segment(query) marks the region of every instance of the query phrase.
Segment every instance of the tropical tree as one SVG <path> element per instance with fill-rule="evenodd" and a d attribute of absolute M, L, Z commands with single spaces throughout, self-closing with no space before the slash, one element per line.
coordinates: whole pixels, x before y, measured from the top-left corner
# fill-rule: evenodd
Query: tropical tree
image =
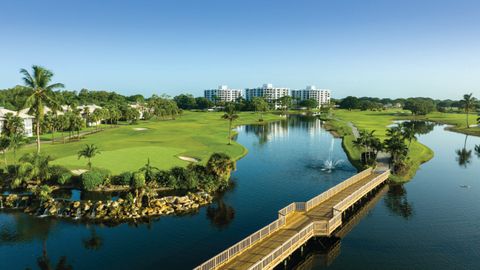
<path fill-rule="evenodd" d="M 287 95 L 279 98 L 278 101 L 280 104 L 282 111 L 285 113 L 292 107 L 293 99 L 292 97 Z"/>
<path fill-rule="evenodd" d="M 234 104 L 230 103 L 228 103 L 225 107 L 225 112 L 223 116 L 222 115 L 222 119 L 225 119 L 229 121 L 228 144 L 229 145 L 231 145 L 231 138 L 232 138 L 231 134 L 232 128 L 232 124 L 235 120 L 239 118 L 238 114 L 236 114 L 235 108 Z"/>
<path fill-rule="evenodd" d="M 64 140 L 66 139 L 64 135 L 65 130 L 68 130 L 69 128 L 69 118 L 65 114 L 63 115 L 59 115 L 55 123 L 56 127 L 56 131 L 57 130 L 61 131 L 62 135 L 63 143 L 67 142 Z"/>
<path fill-rule="evenodd" d="M 141 173 L 142 171 L 145 176 L 145 180 L 148 182 L 155 180 L 155 176 L 156 174 L 159 170 L 158 168 L 151 165 L 150 158 L 148 158 L 147 163 L 139 170 Z"/>
<path fill-rule="evenodd" d="M 236 167 L 235 163 L 227 154 L 223 153 L 213 153 L 207 162 L 206 167 L 207 167 L 207 171 L 212 174 L 215 175 L 226 182 L 228 182 L 228 180 L 230 176 L 231 171 L 235 169 Z"/>
<path fill-rule="evenodd" d="M 129 107 L 128 107 L 125 112 L 125 119 L 132 124 L 136 123 L 140 117 L 140 112 L 136 109 Z"/>
<path fill-rule="evenodd" d="M 17 174 L 12 184 L 12 187 L 18 187 L 27 181 L 34 180 L 38 182 L 41 182 L 50 178 L 51 174 L 49 167 L 49 162 L 52 160 L 50 156 L 46 156 L 41 154 L 34 153 L 26 154 L 20 158 L 20 164 L 18 168 Z"/>
<path fill-rule="evenodd" d="M 387 130 L 387 134 L 388 138 L 385 141 L 385 149 L 390 153 L 392 158 L 391 161 L 394 166 L 394 172 L 397 172 L 403 168 L 404 162 L 407 156 L 408 152 L 408 148 L 406 144 L 405 145 L 405 140 L 401 131 L 400 127 L 394 127 Z"/>
<path fill-rule="evenodd" d="M 0 139 L 0 150 L 3 154 L 4 158 L 5 169 L 8 165 L 7 160 L 7 152 L 10 147 L 10 138 L 5 136 L 1 136 Z"/>
<path fill-rule="evenodd" d="M 51 112 L 49 112 L 45 114 L 43 124 L 44 128 L 48 130 L 51 134 L 51 138 L 52 144 L 54 144 L 55 138 L 54 139 L 54 134 L 56 130 L 57 124 L 57 117 Z"/>
<path fill-rule="evenodd" d="M 104 114 L 105 114 L 103 109 L 96 108 L 98 109 L 95 109 L 91 116 L 94 122 L 96 123 L 100 123 L 96 125 L 96 129 L 98 130 L 100 124 L 101 124 L 101 120 L 104 118 Z"/>
<path fill-rule="evenodd" d="M 93 144 L 86 144 L 85 147 L 78 152 L 78 159 L 82 158 L 82 157 L 87 159 L 88 161 L 87 165 L 88 165 L 90 171 L 92 168 L 92 164 L 91 159 L 95 157 L 98 154 L 100 154 L 100 152 L 97 146 Z"/>
<path fill-rule="evenodd" d="M 50 105 L 56 102 L 51 98 L 53 90 L 65 87 L 60 83 L 56 83 L 50 84 L 51 81 L 54 74 L 51 71 L 40 66 L 34 65 L 32 67 L 33 73 L 31 74 L 25 69 L 21 69 L 20 72 L 24 77 L 23 78 L 24 84 L 28 87 L 31 92 L 25 103 L 25 107 L 29 107 L 29 112 L 35 116 L 36 122 L 36 133 L 37 153 L 40 153 L 40 129 L 44 114 L 44 109 L 45 105 Z"/>
<path fill-rule="evenodd" d="M 261 114 L 260 115 L 259 121 L 263 121 L 263 113 L 267 111 L 268 109 L 268 104 L 265 100 L 265 99 L 259 97 L 255 97 L 252 99 L 252 103 L 256 112 Z"/>
<path fill-rule="evenodd" d="M 412 142 L 412 141 L 417 139 L 416 134 L 416 132 L 414 124 L 410 125 L 411 124 L 405 124 L 406 122 L 405 123 L 401 125 L 401 132 L 403 136 L 403 138 L 409 142 L 408 147 L 409 150 Z"/>
<path fill-rule="evenodd" d="M 470 128 L 469 121 L 469 115 L 470 111 L 474 109 L 475 105 L 475 100 L 477 100 L 473 97 L 473 93 L 469 93 L 471 94 L 466 94 L 463 96 L 463 100 L 461 102 L 465 110 L 466 114 L 466 122 L 467 128 Z"/>

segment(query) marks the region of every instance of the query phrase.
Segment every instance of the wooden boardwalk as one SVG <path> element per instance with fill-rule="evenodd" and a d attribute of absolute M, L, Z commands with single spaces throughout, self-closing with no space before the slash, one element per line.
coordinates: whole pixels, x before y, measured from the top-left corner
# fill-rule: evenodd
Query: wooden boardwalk
<path fill-rule="evenodd" d="M 388 179 L 389 171 L 380 173 L 367 169 L 335 186 L 330 189 L 306 202 L 295 202 L 280 210 L 278 219 L 265 227 L 199 266 L 194 270 L 225 269 L 249 269 L 254 270 L 271 269 L 281 262 L 313 236 L 329 236 L 342 225 L 342 214 L 349 208 L 374 189 Z"/>

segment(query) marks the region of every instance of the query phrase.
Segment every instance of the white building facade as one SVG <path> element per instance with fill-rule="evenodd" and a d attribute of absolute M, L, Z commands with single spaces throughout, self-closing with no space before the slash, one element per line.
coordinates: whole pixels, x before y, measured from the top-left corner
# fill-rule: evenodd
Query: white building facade
<path fill-rule="evenodd" d="M 11 114 L 15 116 L 18 116 L 23 119 L 24 131 L 24 135 L 28 137 L 32 137 L 33 135 L 33 121 L 34 117 L 25 113 L 21 112 L 17 113 L 17 112 L 6 109 L 2 107 L 0 107 L 0 134 L 2 133 L 5 122 L 6 115 L 10 113 Z"/>
<path fill-rule="evenodd" d="M 255 88 L 249 88 L 245 89 L 245 98 L 246 100 L 250 100 L 254 98 L 255 97 L 260 97 L 265 99 L 269 103 L 274 105 L 275 109 L 279 109 L 280 105 L 277 101 L 278 101 L 278 99 L 284 96 L 288 96 L 290 91 L 289 88 L 281 88 L 275 87 L 274 88 L 272 84 L 265 84 L 261 87 Z"/>
<path fill-rule="evenodd" d="M 233 102 L 235 101 L 242 96 L 242 90 L 238 89 L 229 89 L 227 85 L 221 85 L 216 89 L 204 90 L 204 97 L 209 100 L 213 102 L 219 101 L 224 102 Z"/>
<path fill-rule="evenodd" d="M 309 99 L 313 99 L 317 101 L 319 109 L 322 105 L 328 104 L 330 103 L 331 95 L 331 91 L 328 89 L 318 89 L 313 85 L 311 85 L 306 87 L 306 89 L 298 90 L 291 90 L 292 98 L 295 100 L 299 102 L 300 101 Z"/>

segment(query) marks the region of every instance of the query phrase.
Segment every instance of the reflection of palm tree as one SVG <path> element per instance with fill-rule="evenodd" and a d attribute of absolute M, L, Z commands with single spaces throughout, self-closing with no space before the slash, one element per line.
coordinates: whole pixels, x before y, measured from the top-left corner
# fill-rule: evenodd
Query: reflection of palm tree
<path fill-rule="evenodd" d="M 222 199 L 219 199 L 216 204 L 216 206 L 208 206 L 207 211 L 207 217 L 216 228 L 222 229 L 228 226 L 234 218 L 235 216 L 235 209 L 230 206 L 226 204 L 225 203 Z"/>
<path fill-rule="evenodd" d="M 476 145 L 475 148 L 475 153 L 479 159 L 480 157 L 480 145 Z"/>
<path fill-rule="evenodd" d="M 471 162 L 472 150 L 468 150 L 466 149 L 466 145 L 468 137 L 466 134 L 463 148 L 461 149 L 456 150 L 457 158 L 456 156 L 457 163 L 458 161 L 459 166 L 464 167 L 466 168 Z"/>
<path fill-rule="evenodd" d="M 95 226 L 92 226 L 91 230 L 91 234 L 90 237 L 83 240 L 83 244 L 84 248 L 89 250 L 93 250 L 97 251 L 98 250 L 102 247 L 103 243 L 103 242 L 102 238 L 98 235 L 96 233 Z"/>
<path fill-rule="evenodd" d="M 67 257 L 65 256 L 60 257 L 59 261 L 56 265 L 56 267 L 52 267 L 51 264 L 50 259 L 48 256 L 46 246 L 46 242 L 44 239 L 43 245 L 43 249 L 42 256 L 37 258 L 37 266 L 38 266 L 40 270 L 54 270 L 52 269 L 59 270 L 71 270 L 74 268 L 69 264 L 67 262 Z"/>
<path fill-rule="evenodd" d="M 393 184 L 389 186 L 389 190 L 384 200 L 386 206 L 392 214 L 400 216 L 406 219 L 408 219 L 413 216 L 413 209 L 412 205 L 408 202 L 407 197 L 407 193 L 404 187 L 400 184 Z"/>

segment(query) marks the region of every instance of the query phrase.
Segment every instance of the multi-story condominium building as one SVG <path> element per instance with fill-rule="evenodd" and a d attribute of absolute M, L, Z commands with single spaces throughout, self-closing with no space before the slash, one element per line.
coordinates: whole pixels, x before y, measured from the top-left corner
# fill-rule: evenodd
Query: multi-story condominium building
<path fill-rule="evenodd" d="M 239 89 L 229 89 L 227 85 L 221 85 L 216 89 L 204 90 L 204 94 L 205 98 L 213 102 L 221 101 L 222 102 L 232 102 L 236 100 L 241 96 L 242 91 Z"/>
<path fill-rule="evenodd" d="M 310 99 L 314 99 L 318 102 L 318 106 L 320 107 L 325 104 L 329 104 L 330 103 L 331 95 L 331 91 L 328 89 L 318 89 L 313 85 L 309 86 L 307 86 L 306 89 L 298 90 L 292 90 L 291 95 L 292 93 L 292 98 L 297 101 L 300 101 Z"/>
<path fill-rule="evenodd" d="M 289 94 L 289 88 L 279 88 L 275 87 L 274 88 L 272 84 L 265 84 L 261 87 L 255 88 L 249 88 L 245 89 L 245 96 L 246 100 L 250 100 L 254 97 L 261 97 L 274 106 L 275 108 L 276 109 L 280 107 L 279 103 L 277 102 L 279 98 L 290 95 Z"/>
<path fill-rule="evenodd" d="M 28 137 L 32 137 L 33 135 L 33 121 L 34 117 L 30 115 L 20 112 L 18 113 L 14 111 L 8 110 L 2 107 L 0 107 L 0 134 L 2 133 L 6 118 L 7 114 L 11 113 L 10 114 L 18 116 L 23 119 L 24 131 L 24 135 Z"/>

